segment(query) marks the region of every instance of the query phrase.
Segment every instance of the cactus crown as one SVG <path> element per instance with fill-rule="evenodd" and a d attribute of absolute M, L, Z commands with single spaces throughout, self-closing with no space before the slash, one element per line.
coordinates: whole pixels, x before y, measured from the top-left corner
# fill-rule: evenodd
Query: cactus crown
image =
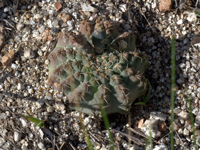
<path fill-rule="evenodd" d="M 101 113 L 100 106 L 101 103 L 107 114 L 114 113 L 121 113 L 123 114 L 129 111 L 134 100 L 145 93 L 147 89 L 147 82 L 143 74 L 147 66 L 147 57 L 142 53 L 136 51 L 135 41 L 136 41 L 135 35 L 129 32 L 119 33 L 113 22 L 108 21 L 104 21 L 104 23 L 101 18 L 97 20 L 95 25 L 86 21 L 82 21 L 79 26 L 80 34 L 76 35 L 72 33 L 65 34 L 61 33 L 56 46 L 49 56 L 50 63 L 49 66 L 49 76 L 47 84 L 55 87 L 58 91 L 62 91 L 67 97 L 70 104 L 70 108 L 89 114 L 97 114 Z"/>

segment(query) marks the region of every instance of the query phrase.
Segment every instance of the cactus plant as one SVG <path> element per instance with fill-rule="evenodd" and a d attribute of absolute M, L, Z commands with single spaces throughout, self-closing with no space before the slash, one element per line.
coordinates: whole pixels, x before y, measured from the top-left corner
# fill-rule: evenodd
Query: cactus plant
<path fill-rule="evenodd" d="M 116 113 L 121 113 L 123 114 L 129 111 L 134 100 L 145 93 L 147 89 L 147 81 L 143 75 L 144 72 L 147 66 L 147 58 L 143 53 L 136 51 L 135 40 L 134 34 L 127 32 L 120 34 L 112 22 L 108 21 L 102 21 L 102 19 L 98 19 L 95 25 L 86 21 L 82 21 L 80 25 L 80 34 L 77 35 L 70 33 L 65 34 L 61 33 L 56 46 L 49 56 L 50 63 L 49 66 L 49 76 L 47 84 L 55 87 L 58 91 L 62 91 L 68 99 L 71 108 L 88 114 L 97 114 L 101 113 L 100 106 L 101 103 L 107 114 Z"/>

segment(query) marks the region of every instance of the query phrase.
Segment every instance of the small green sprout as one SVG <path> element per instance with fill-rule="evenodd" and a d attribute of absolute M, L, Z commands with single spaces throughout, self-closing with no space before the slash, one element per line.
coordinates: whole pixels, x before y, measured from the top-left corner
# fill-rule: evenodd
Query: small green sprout
<path fill-rule="evenodd" d="M 44 127 L 44 124 L 45 120 L 41 120 L 31 116 L 21 114 L 22 117 L 38 125 L 36 126 L 42 128 Z"/>
<path fill-rule="evenodd" d="M 195 11 L 196 16 L 199 17 L 200 17 L 200 12 L 199 11 Z"/>

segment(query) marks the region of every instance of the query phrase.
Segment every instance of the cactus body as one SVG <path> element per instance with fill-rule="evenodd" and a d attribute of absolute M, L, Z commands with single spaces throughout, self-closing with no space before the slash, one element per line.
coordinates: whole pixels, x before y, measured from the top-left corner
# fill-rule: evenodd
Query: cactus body
<path fill-rule="evenodd" d="M 49 57 L 50 62 L 49 67 L 49 73 L 48 84 L 54 86 L 58 91 L 62 91 L 67 97 L 70 104 L 70 108 L 89 114 L 98 114 L 101 112 L 100 105 L 101 103 L 107 114 L 114 113 L 121 113 L 123 114 L 129 111 L 134 100 L 145 93 L 147 89 L 147 82 L 143 74 L 147 66 L 147 57 L 142 53 L 135 51 L 135 36 L 128 33 L 123 33 L 120 35 L 114 27 L 112 23 L 106 22 L 105 25 L 99 20 L 96 24 L 93 32 L 93 27 L 84 20 L 80 26 L 81 35 L 74 35 L 69 33 L 65 35 L 61 34 L 61 37 L 59 37 L 58 42 L 55 48 L 52 52 Z M 124 46 L 120 43 L 125 43 Z M 73 50 L 72 47 L 76 47 Z"/>

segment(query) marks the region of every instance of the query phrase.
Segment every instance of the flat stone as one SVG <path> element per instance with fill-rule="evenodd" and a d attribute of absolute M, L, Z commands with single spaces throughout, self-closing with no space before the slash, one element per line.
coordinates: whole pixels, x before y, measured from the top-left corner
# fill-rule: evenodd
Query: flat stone
<path fill-rule="evenodd" d="M 187 111 L 182 110 L 178 115 L 180 117 L 184 119 L 185 119 L 189 118 L 189 113 L 185 112 Z"/>
<path fill-rule="evenodd" d="M 9 65 L 14 58 L 14 51 L 13 50 L 3 56 L 1 62 L 3 66 L 5 66 Z"/>
<path fill-rule="evenodd" d="M 59 2 L 55 2 L 54 5 L 55 10 L 58 11 L 62 8 L 62 4 Z"/>
<path fill-rule="evenodd" d="M 165 13 L 165 12 L 170 10 L 172 5 L 172 4 L 171 0 L 161 0 L 160 2 L 159 9 L 161 13 Z"/>
<path fill-rule="evenodd" d="M 160 112 L 151 112 L 150 114 L 150 118 L 154 118 L 153 119 L 165 121 L 166 119 L 166 115 Z"/>
<path fill-rule="evenodd" d="M 73 19 L 72 18 L 70 14 L 65 13 L 61 13 L 58 15 L 58 19 L 59 18 L 65 23 L 69 20 Z"/>
<path fill-rule="evenodd" d="M 138 122 L 138 128 L 140 129 L 142 126 L 144 122 L 144 119 L 140 119 Z"/>

